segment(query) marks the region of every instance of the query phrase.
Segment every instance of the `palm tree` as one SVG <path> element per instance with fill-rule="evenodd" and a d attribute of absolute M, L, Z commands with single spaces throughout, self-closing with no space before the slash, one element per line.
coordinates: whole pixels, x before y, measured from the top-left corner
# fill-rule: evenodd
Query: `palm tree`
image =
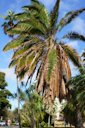
<path fill-rule="evenodd" d="M 30 86 L 29 89 L 24 88 L 27 90 L 23 91 L 23 89 L 19 88 L 18 87 L 19 92 L 19 94 L 18 92 L 20 98 L 20 102 L 23 101 L 24 103 L 22 106 L 21 112 L 20 115 L 21 122 L 21 126 L 25 125 L 26 127 L 28 126 L 29 128 L 29 126 L 33 128 L 38 127 L 39 127 L 39 123 L 41 127 L 42 123 L 46 124 L 48 124 L 44 122 L 44 120 L 46 113 L 44 110 L 42 99 L 42 97 L 38 95 L 38 94 L 35 89 L 35 84 L 34 84 Z M 15 97 L 17 97 L 17 94 L 15 94 Z"/>
<path fill-rule="evenodd" d="M 37 82 L 37 91 L 43 95 L 44 103 L 47 105 L 51 104 L 57 96 L 60 100 L 66 97 L 68 90 L 65 86 L 65 83 L 70 79 L 71 75 L 70 67 L 68 61 L 71 60 L 75 66 L 80 67 L 81 65 L 79 56 L 75 49 L 74 49 L 70 46 L 61 40 L 59 40 L 57 34 L 67 25 L 75 18 L 80 14 L 85 11 L 85 8 L 74 11 L 71 11 L 67 13 L 64 17 L 59 20 L 61 21 L 58 20 L 59 14 L 60 0 L 56 0 L 55 6 L 54 6 L 53 10 L 49 13 L 43 4 L 37 0 L 31 0 L 31 5 L 25 6 L 23 8 L 24 11 L 18 14 L 15 14 L 14 17 L 16 20 L 15 25 L 8 27 L 7 31 L 5 32 L 9 35 L 12 34 L 15 38 L 4 47 L 4 51 L 9 51 L 7 50 L 13 49 L 14 50 L 14 54 L 13 54 L 11 63 L 10 63 L 9 67 L 15 66 L 16 68 L 16 72 L 18 73 L 18 77 L 22 78 L 26 75 L 28 75 L 28 79 L 30 79 L 33 75 L 36 70 L 37 70 L 37 76 L 36 74 Z"/>
<path fill-rule="evenodd" d="M 70 102 L 73 106 L 73 108 L 75 111 L 75 118 L 76 116 L 75 120 L 76 118 L 75 123 L 77 124 L 75 124 L 77 128 L 81 128 L 79 127 L 83 128 L 82 114 L 84 114 L 85 108 L 85 67 L 82 67 L 83 72 L 82 72 L 78 75 L 72 78 L 71 79 L 68 83 L 67 85 L 69 85 L 70 92 L 71 96 L 70 98 Z M 71 106 L 70 108 L 72 108 Z"/>

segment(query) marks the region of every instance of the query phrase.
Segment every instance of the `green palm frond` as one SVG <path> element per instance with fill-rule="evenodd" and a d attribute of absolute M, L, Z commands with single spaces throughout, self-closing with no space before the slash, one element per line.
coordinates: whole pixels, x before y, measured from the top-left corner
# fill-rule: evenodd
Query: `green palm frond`
<path fill-rule="evenodd" d="M 81 70 L 82 68 L 82 72 L 80 72 L 80 74 L 76 76 L 71 78 L 67 84 L 67 85 L 74 86 L 72 87 L 77 89 L 77 87 L 79 91 L 80 90 L 82 89 L 79 89 L 83 87 L 84 89 L 85 83 L 85 66 L 84 68 L 83 66 L 78 69 Z"/>
<path fill-rule="evenodd" d="M 79 56 L 75 49 L 74 49 L 70 46 L 68 45 L 60 44 L 61 46 L 64 50 L 69 58 L 73 63 L 75 66 L 80 67 L 81 65 L 80 57 Z"/>
<path fill-rule="evenodd" d="M 26 35 L 21 35 L 19 36 L 15 39 L 10 42 L 5 46 L 3 50 L 6 51 L 11 50 L 9 49 L 13 49 L 17 47 L 18 47 L 23 44 L 26 39 L 28 39 L 30 38 Z"/>
<path fill-rule="evenodd" d="M 42 49 L 40 48 L 44 46 L 44 45 L 42 40 L 36 37 L 32 37 L 29 41 L 24 42 L 24 45 L 18 48 L 14 53 L 13 57 L 11 58 L 16 58 L 20 56 L 22 56 L 22 54 L 30 53 L 31 52 L 35 50 L 36 52 L 38 49 Z"/>
<path fill-rule="evenodd" d="M 56 28 L 58 28 L 56 29 L 60 31 L 63 27 L 67 25 L 71 22 L 74 20 L 72 19 L 74 19 L 83 12 L 85 11 L 85 8 L 81 9 L 80 9 L 76 11 L 72 11 L 67 13 L 64 17 L 65 18 L 62 18 Z"/>
<path fill-rule="evenodd" d="M 11 61 L 9 65 L 9 68 L 13 67 L 19 63 L 20 59 L 19 57 L 18 59 L 12 60 Z"/>
<path fill-rule="evenodd" d="M 84 98 L 85 100 L 85 90 L 81 92 L 80 92 L 77 97 L 77 99 L 79 102 L 80 100 L 81 106 L 83 102 L 85 106 Z M 84 85 L 84 87 L 85 87 L 85 86 Z"/>
<path fill-rule="evenodd" d="M 25 59 L 31 56 L 33 56 L 33 58 L 32 59 L 34 58 L 34 52 L 31 51 L 30 54 L 28 51 L 26 54 L 22 54 L 22 55 L 16 58 L 13 58 L 9 66 L 9 67 L 13 67 L 13 66 L 17 65 L 18 69 L 22 68 L 22 64 L 25 68 L 26 67 L 26 63 L 27 59 Z M 31 60 L 31 61 L 32 61 L 32 60 Z"/>
<path fill-rule="evenodd" d="M 85 101 L 84 103 L 85 99 L 84 101 L 85 97 L 85 67 L 82 67 L 83 73 L 82 72 L 78 75 L 70 79 L 68 83 L 67 84 L 70 90 L 70 86 L 73 93 L 71 97 L 72 102 L 73 101 L 77 101 L 74 103 L 77 103 L 77 105 L 79 105 L 82 112 L 85 108 Z M 73 97 L 73 95 L 74 95 L 74 96 Z"/>
<path fill-rule="evenodd" d="M 56 0 L 55 6 L 54 7 L 50 15 L 51 19 L 51 25 L 53 28 L 58 19 L 59 14 L 59 10 L 60 0 Z"/>
<path fill-rule="evenodd" d="M 8 29 L 7 33 L 10 34 L 10 33 L 14 34 L 18 34 L 19 33 L 20 35 L 20 33 L 29 31 L 32 27 L 31 23 L 30 25 L 29 22 L 25 21 L 21 21 L 23 22 L 18 22 L 13 28 L 9 29 Z M 17 31 L 18 33 L 16 33 Z"/>
<path fill-rule="evenodd" d="M 71 78 L 71 80 L 69 80 L 68 85 L 73 85 L 74 89 L 76 87 L 77 89 L 79 85 L 80 87 L 80 83 L 81 84 L 84 82 L 85 82 L 85 74 L 83 75 L 79 75 L 75 77 Z M 82 87 L 83 86 L 81 86 L 81 87 Z"/>
<path fill-rule="evenodd" d="M 73 40 L 78 40 L 85 41 L 85 36 L 80 34 L 76 32 L 70 32 L 63 37 L 63 38 L 67 38 Z"/>
<path fill-rule="evenodd" d="M 55 49 L 53 49 L 49 52 L 48 57 L 48 79 L 49 81 L 51 76 L 55 63 L 56 65 L 57 59 L 57 53 Z"/>
<path fill-rule="evenodd" d="M 19 57 L 23 55 L 24 54 L 32 52 L 32 50 L 30 51 L 31 50 L 27 50 L 29 49 L 29 45 L 25 47 L 22 47 L 16 50 L 14 53 L 12 58 L 14 59 Z"/>
<path fill-rule="evenodd" d="M 28 12 L 32 14 L 32 16 L 33 16 L 37 19 L 38 19 L 48 28 L 50 24 L 50 20 L 48 12 L 44 5 L 45 4 L 40 3 L 42 2 L 37 1 L 33 1 L 32 4 L 33 5 L 28 6 L 24 6 L 23 9 L 25 9 L 27 13 L 28 13 Z"/>
<path fill-rule="evenodd" d="M 39 21 L 34 18 L 30 18 L 29 20 L 25 21 L 23 21 L 14 26 L 14 27 L 7 30 L 7 34 L 11 34 L 10 33 L 14 35 L 15 34 L 20 34 L 24 33 L 22 34 L 26 33 L 30 34 L 30 30 L 31 31 L 36 29 L 37 32 L 37 30 L 44 34 L 46 31 L 45 25 L 44 27 L 43 24 L 39 22 Z M 31 34 L 32 34 L 32 33 L 31 32 Z"/>
<path fill-rule="evenodd" d="M 19 21 L 23 21 L 27 19 L 29 19 L 29 13 L 23 12 L 24 13 L 19 13 L 14 15 L 15 19 Z"/>

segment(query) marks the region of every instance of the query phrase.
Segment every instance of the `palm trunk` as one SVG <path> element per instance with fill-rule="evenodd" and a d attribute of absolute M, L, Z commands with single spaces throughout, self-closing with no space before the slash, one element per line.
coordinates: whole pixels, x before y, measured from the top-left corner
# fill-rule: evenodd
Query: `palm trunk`
<path fill-rule="evenodd" d="M 84 128 L 83 125 L 82 115 L 79 107 L 77 105 L 76 108 L 76 126 L 74 127 L 79 128 Z"/>

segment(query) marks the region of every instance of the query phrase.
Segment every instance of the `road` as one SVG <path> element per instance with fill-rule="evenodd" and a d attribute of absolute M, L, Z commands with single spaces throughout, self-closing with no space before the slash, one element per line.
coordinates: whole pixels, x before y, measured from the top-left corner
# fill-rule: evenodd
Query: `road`
<path fill-rule="evenodd" d="M 6 126 L 2 127 L 0 125 L 0 128 L 19 128 L 19 126 L 9 126 L 11 127 Z"/>

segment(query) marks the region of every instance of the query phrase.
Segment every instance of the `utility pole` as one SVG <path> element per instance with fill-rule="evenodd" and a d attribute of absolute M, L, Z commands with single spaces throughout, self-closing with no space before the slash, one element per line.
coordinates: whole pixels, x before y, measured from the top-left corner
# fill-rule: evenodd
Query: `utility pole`
<path fill-rule="evenodd" d="M 18 106 L 18 116 L 19 128 L 21 128 L 21 124 L 20 111 L 20 98 L 19 91 L 19 87 L 18 76 L 16 77 L 17 81 L 17 94 Z"/>

